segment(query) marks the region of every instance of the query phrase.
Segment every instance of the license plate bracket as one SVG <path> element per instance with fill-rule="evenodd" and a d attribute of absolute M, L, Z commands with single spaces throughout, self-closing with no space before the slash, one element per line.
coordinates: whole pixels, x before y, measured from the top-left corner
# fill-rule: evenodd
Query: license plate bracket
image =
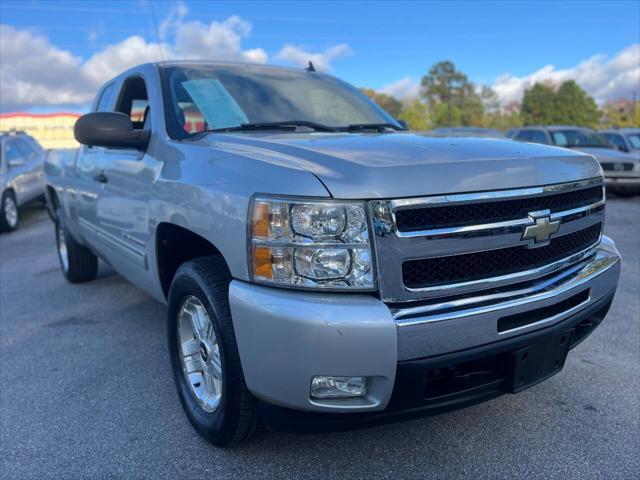
<path fill-rule="evenodd" d="M 563 332 L 552 335 L 513 352 L 509 353 L 507 359 L 508 373 L 506 384 L 506 390 L 512 394 L 526 389 L 558 373 L 564 366 L 573 333 L 573 329 Z"/>

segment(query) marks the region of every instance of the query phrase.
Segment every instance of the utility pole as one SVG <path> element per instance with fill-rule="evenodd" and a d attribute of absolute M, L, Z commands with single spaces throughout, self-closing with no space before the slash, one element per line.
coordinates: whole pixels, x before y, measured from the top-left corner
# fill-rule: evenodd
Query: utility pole
<path fill-rule="evenodd" d="M 451 90 L 452 90 L 450 77 L 448 77 L 447 80 L 448 94 L 447 92 L 448 113 L 448 127 L 452 127 L 452 107 Z"/>
<path fill-rule="evenodd" d="M 452 84 L 455 76 L 451 73 L 446 73 L 447 89 L 447 109 L 448 119 L 447 126 L 452 128 L 452 91 L 453 87 Z"/>

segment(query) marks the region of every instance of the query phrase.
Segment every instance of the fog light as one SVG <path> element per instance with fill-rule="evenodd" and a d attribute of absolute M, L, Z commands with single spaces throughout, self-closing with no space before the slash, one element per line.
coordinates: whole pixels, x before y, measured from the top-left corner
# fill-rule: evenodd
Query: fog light
<path fill-rule="evenodd" d="M 361 397 L 366 394 L 366 386 L 365 377 L 359 376 L 316 376 L 312 378 L 311 386 L 311 390 L 310 394 L 312 398 L 344 398 Z"/>

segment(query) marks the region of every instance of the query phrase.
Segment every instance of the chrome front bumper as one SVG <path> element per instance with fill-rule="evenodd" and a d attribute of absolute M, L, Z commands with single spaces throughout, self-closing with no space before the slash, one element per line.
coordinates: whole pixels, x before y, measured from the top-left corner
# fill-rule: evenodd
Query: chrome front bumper
<path fill-rule="evenodd" d="M 494 344 L 559 323 L 603 299 L 615 290 L 620 272 L 620 257 L 612 241 L 604 236 L 601 244 L 589 258 L 551 276 L 506 290 L 459 297 L 445 302 L 406 306 L 397 310 L 370 295 L 314 293 L 265 287 L 234 280 L 230 285 L 229 297 L 235 331 L 245 379 L 249 390 L 260 399 L 276 405 L 306 411 L 335 412 L 379 411 L 385 409 L 393 392 L 398 362 L 435 356 Z M 367 397 L 347 400 L 314 400 L 309 397 L 310 382 L 313 375 L 369 376 Z M 545 308 L 588 289 L 588 300 L 552 316 L 521 327 L 499 333 L 497 327 L 499 318 Z"/>
<path fill-rule="evenodd" d="M 618 187 L 620 188 L 633 189 L 640 189 L 640 177 L 637 173 L 635 176 L 625 176 L 619 175 L 613 176 L 605 176 L 605 184 L 607 188 L 614 189 Z"/>
<path fill-rule="evenodd" d="M 607 237 L 603 237 L 601 245 L 591 257 L 556 274 L 512 289 L 417 307 L 401 309 L 392 312 L 398 327 L 398 361 L 437 355 L 470 348 L 480 345 L 495 342 L 554 324 L 605 296 L 616 288 L 620 271 L 620 258 L 613 242 Z M 497 319 L 555 304 L 585 289 L 589 289 L 589 300 L 561 313 L 525 326 L 498 333 Z"/>

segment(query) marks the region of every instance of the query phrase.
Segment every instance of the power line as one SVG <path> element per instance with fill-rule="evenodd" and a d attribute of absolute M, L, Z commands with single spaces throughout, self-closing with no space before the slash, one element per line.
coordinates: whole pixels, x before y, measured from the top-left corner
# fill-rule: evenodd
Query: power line
<path fill-rule="evenodd" d="M 462 25 L 477 24 L 478 19 L 449 18 L 441 18 L 419 19 L 407 17 L 403 18 L 357 18 L 333 17 L 303 17 L 248 15 L 241 15 L 244 20 L 254 20 L 274 22 L 335 23 L 358 24 L 403 24 L 426 25 L 458 24 Z M 97 8 L 93 7 L 66 7 L 43 5 L 6 4 L 6 2 L 2 4 L 2 10 L 28 11 L 40 11 L 44 10 L 85 13 L 106 13 L 136 15 L 147 15 L 146 11 L 142 10 Z M 207 13 L 189 12 L 189 18 L 209 19 L 235 16 L 239 13 L 220 12 Z M 602 19 L 593 17 L 583 18 L 572 17 L 571 20 L 577 23 L 601 23 Z M 498 18 L 482 18 L 483 24 L 501 24 L 510 23 L 510 21 Z M 610 23 L 617 20 L 621 23 L 628 23 L 628 19 L 622 18 L 612 18 L 607 20 Z M 155 0 L 155 3 L 171 3 L 169 2 L 159 2 Z"/>
<path fill-rule="evenodd" d="M 162 41 L 156 15 L 155 9 L 152 1 L 148 1 L 147 3 L 149 7 L 151 13 L 151 17 L 152 21 L 160 48 L 160 54 L 162 62 L 166 61 L 164 53 L 164 49 L 162 46 Z"/>

